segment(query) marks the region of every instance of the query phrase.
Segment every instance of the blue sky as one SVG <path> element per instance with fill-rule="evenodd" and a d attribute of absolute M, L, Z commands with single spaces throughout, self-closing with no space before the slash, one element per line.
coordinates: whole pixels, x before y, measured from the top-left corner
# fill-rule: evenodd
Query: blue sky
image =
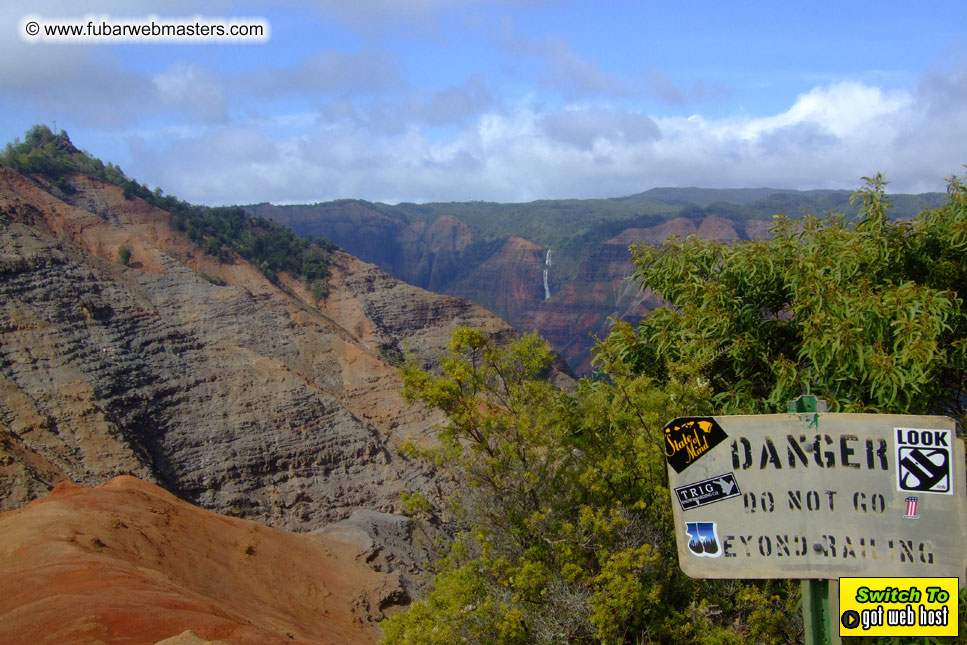
<path fill-rule="evenodd" d="M 196 203 L 307 202 L 353 197 L 376 201 L 525 200 L 623 196 L 658 186 L 856 188 L 862 176 L 882 170 L 895 191 L 944 190 L 944 176 L 963 173 L 967 157 L 967 2 L 958 1 L 853 3 L 549 1 L 404 0 L 283 2 L 110 0 L 84 3 L 56 0 L 0 9 L 5 36 L 0 41 L 0 141 L 11 141 L 39 121 L 67 130 L 76 145 L 117 165 L 142 182 Z M 272 28 L 268 42 L 245 44 L 62 44 L 25 42 L 19 31 L 28 13 L 46 20 L 95 14 L 114 17 L 262 17 Z"/>

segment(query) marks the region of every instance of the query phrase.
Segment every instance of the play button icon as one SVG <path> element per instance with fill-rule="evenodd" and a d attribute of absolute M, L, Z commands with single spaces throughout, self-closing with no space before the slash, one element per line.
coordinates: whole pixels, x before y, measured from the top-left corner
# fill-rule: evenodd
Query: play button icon
<path fill-rule="evenodd" d="M 846 610 L 841 617 L 841 623 L 845 629 L 854 629 L 858 627 L 860 623 L 860 614 L 854 610 Z"/>

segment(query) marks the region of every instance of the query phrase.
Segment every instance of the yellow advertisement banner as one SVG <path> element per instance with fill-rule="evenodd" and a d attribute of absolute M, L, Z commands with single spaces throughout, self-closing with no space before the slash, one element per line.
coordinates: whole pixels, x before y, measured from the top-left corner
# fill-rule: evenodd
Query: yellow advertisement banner
<path fill-rule="evenodd" d="M 839 578 L 839 598 L 840 636 L 957 636 L 959 624 L 958 615 L 958 578 L 917 577 L 913 578 Z"/>

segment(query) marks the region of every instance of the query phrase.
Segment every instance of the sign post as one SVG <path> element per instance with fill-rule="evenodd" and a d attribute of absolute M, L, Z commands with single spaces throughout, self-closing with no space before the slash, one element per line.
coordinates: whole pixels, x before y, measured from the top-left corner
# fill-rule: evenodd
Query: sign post
<path fill-rule="evenodd" d="M 829 580 L 805 579 L 800 581 L 801 607 L 804 629 L 805 645 L 837 645 L 842 642 L 833 628 L 834 622 L 829 592 Z M 827 404 L 811 395 L 802 395 L 795 400 L 787 402 L 787 412 L 792 414 L 799 413 L 815 413 L 828 411 Z"/>
<path fill-rule="evenodd" d="M 967 581 L 967 499 L 964 470 L 964 447 L 954 420 L 939 416 L 832 414 L 819 410 L 814 398 L 791 403 L 788 414 L 678 418 L 665 427 L 664 436 L 680 566 L 687 575 L 698 578 L 767 578 L 804 580 L 804 609 L 829 602 L 828 581 L 844 577 L 958 577 L 961 589 Z M 827 611 L 823 633 L 832 638 L 835 610 Z M 807 635 L 815 633 L 817 607 L 806 615 Z"/>

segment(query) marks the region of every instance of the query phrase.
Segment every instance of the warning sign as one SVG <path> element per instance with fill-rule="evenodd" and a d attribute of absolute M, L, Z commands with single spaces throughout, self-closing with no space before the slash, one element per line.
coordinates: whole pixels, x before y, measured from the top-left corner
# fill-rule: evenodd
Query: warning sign
<path fill-rule="evenodd" d="M 959 577 L 967 585 L 967 488 L 964 484 L 964 443 L 952 418 L 925 415 L 845 414 L 819 412 L 740 416 L 686 417 L 668 423 L 664 438 L 680 565 L 685 574 L 699 578 L 791 578 L 836 579 L 844 576 Z"/>

